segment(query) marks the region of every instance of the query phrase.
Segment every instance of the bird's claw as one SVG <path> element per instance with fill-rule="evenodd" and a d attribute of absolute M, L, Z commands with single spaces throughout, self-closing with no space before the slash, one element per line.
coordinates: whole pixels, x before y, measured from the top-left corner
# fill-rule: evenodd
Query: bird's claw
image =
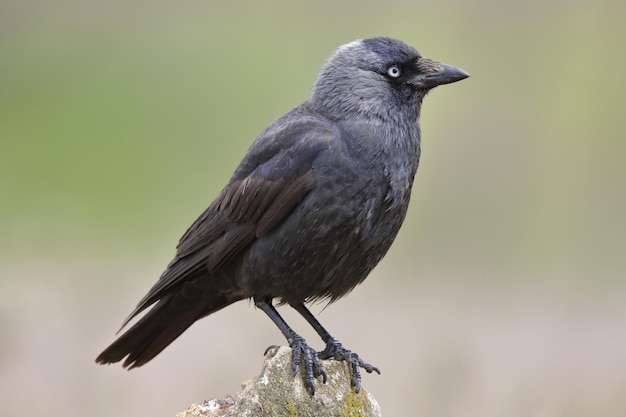
<path fill-rule="evenodd" d="M 302 376 L 304 385 L 308 392 L 313 396 L 315 392 L 315 387 L 314 382 L 315 378 L 322 376 L 322 382 L 326 383 L 327 379 L 327 375 L 324 370 L 317 352 L 309 346 L 303 338 L 299 336 L 290 339 L 289 344 L 293 351 L 292 368 L 295 377 L 297 373 L 301 362 L 304 366 Z"/>
<path fill-rule="evenodd" d="M 276 349 L 280 347 L 277 345 L 271 345 L 267 347 L 264 352 L 263 355 L 266 356 L 270 350 Z"/>
<path fill-rule="evenodd" d="M 349 363 L 351 371 L 351 384 L 354 388 L 355 392 L 359 393 L 361 386 L 361 381 L 360 368 L 364 369 L 369 373 L 375 372 L 380 374 L 380 370 L 376 367 L 362 360 L 357 353 L 351 351 L 343 347 L 341 343 L 336 338 L 331 338 L 327 343 L 325 349 L 319 352 L 317 356 L 321 359 L 328 359 L 332 358 L 339 361 L 344 361 Z"/>

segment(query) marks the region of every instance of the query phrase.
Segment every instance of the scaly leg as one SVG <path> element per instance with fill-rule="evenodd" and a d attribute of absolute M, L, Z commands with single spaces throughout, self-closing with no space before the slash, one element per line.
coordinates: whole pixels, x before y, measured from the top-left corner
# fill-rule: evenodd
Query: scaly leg
<path fill-rule="evenodd" d="M 360 368 L 364 368 L 369 373 L 375 372 L 380 374 L 380 370 L 376 367 L 363 361 L 356 353 L 344 348 L 340 342 L 329 334 L 329 333 L 306 307 L 302 302 L 297 304 L 290 304 L 294 309 L 300 313 L 315 330 L 326 344 L 326 348 L 317 354 L 320 359 L 326 359 L 333 358 L 339 361 L 345 361 L 349 363 L 351 368 L 351 383 L 357 393 L 360 391 L 361 381 Z"/>
<path fill-rule="evenodd" d="M 306 389 L 313 395 L 315 391 L 314 380 L 317 376 L 322 376 L 322 382 L 326 384 L 327 376 L 323 368 L 317 352 L 309 346 L 303 338 L 293 331 L 272 305 L 271 299 L 254 299 L 255 305 L 267 314 L 284 335 L 293 351 L 292 369 L 295 375 L 297 374 L 301 361 L 304 366 L 304 371 L 302 377 Z"/>

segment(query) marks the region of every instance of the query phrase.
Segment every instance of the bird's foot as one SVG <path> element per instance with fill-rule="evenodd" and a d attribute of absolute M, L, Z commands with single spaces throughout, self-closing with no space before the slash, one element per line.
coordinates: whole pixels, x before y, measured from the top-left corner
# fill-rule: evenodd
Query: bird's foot
<path fill-rule="evenodd" d="M 361 381 L 360 368 L 364 369 L 369 373 L 375 372 L 380 374 L 380 370 L 376 367 L 370 364 L 365 362 L 359 357 L 357 353 L 351 351 L 343 347 L 341 343 L 336 338 L 331 338 L 327 343 L 325 349 L 319 352 L 317 356 L 321 359 L 328 359 L 332 358 L 339 361 L 344 361 L 350 363 L 351 373 L 351 384 L 354 388 L 355 392 L 359 393 L 361 386 Z"/>
<path fill-rule="evenodd" d="M 297 335 L 288 340 L 289 344 L 293 351 L 292 368 L 295 377 L 297 373 L 301 362 L 304 366 L 302 377 L 304 385 L 308 392 L 313 396 L 315 392 L 315 388 L 314 381 L 318 376 L 322 376 L 322 382 L 326 383 L 327 379 L 327 375 L 323 368 L 317 352 L 309 346 L 303 338 Z"/>

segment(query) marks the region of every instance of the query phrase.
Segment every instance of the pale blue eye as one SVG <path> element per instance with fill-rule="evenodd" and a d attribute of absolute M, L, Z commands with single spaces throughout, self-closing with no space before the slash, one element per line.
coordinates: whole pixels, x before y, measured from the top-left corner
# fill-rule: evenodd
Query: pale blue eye
<path fill-rule="evenodd" d="M 401 71 L 399 67 L 395 65 L 388 67 L 387 73 L 390 77 L 397 78 L 401 75 Z"/>

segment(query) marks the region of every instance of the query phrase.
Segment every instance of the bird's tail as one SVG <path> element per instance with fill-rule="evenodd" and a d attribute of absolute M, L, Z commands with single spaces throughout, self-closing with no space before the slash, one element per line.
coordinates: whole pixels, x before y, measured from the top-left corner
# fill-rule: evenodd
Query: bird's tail
<path fill-rule="evenodd" d="M 164 349 L 197 320 L 227 306 L 237 300 L 225 297 L 216 298 L 210 305 L 203 304 L 194 309 L 177 310 L 172 302 L 171 295 L 162 299 L 145 315 L 139 321 L 126 331 L 96 358 L 96 362 L 100 364 L 116 363 L 127 357 L 122 366 L 129 369 L 141 366 L 152 359 Z"/>

